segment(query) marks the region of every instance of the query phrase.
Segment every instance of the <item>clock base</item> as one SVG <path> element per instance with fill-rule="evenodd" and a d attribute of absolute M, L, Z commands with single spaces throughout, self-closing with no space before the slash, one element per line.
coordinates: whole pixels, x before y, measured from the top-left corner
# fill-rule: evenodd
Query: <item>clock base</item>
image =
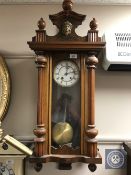
<path fill-rule="evenodd" d="M 97 167 L 96 168 L 96 164 L 101 164 L 102 162 L 102 158 L 99 152 L 98 152 L 96 157 L 89 157 L 82 155 L 53 155 L 55 154 L 45 155 L 41 157 L 38 157 L 32 156 L 28 158 L 30 163 L 34 163 L 35 165 L 35 169 L 36 171 L 40 171 L 42 169 L 42 165 L 43 163 L 54 162 L 58 162 L 59 164 L 58 169 L 63 170 L 71 170 L 72 168 L 71 164 L 74 163 L 80 162 L 84 163 L 89 164 L 88 166 L 91 172 L 95 171 Z"/>

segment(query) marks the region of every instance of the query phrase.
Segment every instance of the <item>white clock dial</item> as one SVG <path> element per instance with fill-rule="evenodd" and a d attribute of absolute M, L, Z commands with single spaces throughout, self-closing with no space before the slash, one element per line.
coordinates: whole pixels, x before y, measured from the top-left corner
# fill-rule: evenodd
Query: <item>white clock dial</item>
<path fill-rule="evenodd" d="M 66 60 L 59 62 L 54 69 L 54 78 L 55 82 L 64 87 L 69 87 L 73 85 L 78 81 L 79 77 L 79 69 L 77 65 L 73 62 L 71 61 Z"/>

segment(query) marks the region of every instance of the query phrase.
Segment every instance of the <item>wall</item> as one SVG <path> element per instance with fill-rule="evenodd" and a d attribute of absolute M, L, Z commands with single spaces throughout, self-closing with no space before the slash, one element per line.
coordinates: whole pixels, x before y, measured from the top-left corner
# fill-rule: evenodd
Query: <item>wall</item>
<path fill-rule="evenodd" d="M 37 70 L 36 70 L 33 58 L 34 53 L 29 48 L 26 42 L 30 40 L 35 34 L 36 24 L 39 18 L 43 17 L 47 24 L 46 30 L 49 35 L 52 35 L 56 33 L 56 29 L 48 19 L 48 15 L 60 11 L 61 6 L 57 5 L 9 5 L 0 5 L 0 52 L 6 59 L 10 72 L 12 83 L 12 90 L 9 110 L 3 124 L 6 133 L 12 134 L 20 138 L 25 137 L 28 139 L 33 137 L 32 131 L 35 127 L 36 123 L 36 114 L 37 92 Z M 131 140 L 130 133 L 131 132 L 130 123 L 131 109 L 130 111 L 131 97 L 131 90 L 130 72 L 105 72 L 101 66 L 99 66 L 97 71 L 96 82 L 96 125 L 99 130 L 99 148 L 103 158 L 103 164 L 98 166 L 97 171 L 92 174 L 99 175 L 125 175 L 125 169 L 112 170 L 105 170 L 105 165 L 104 161 L 105 149 L 114 149 L 121 148 L 121 142 L 125 140 Z M 83 25 L 76 30 L 79 35 L 86 35 L 88 29 L 89 29 L 88 25 L 92 17 L 96 17 L 99 23 L 99 28 L 101 37 L 106 30 L 123 30 L 129 28 L 131 16 L 131 6 L 90 6 L 74 5 L 74 10 L 80 13 L 87 14 L 87 18 Z M 45 165 L 43 171 L 39 174 L 66 174 L 70 173 L 72 175 L 88 174 L 88 166 L 79 163 L 73 165 L 73 170 L 69 172 L 67 171 L 57 171 L 55 163 L 50 163 Z M 36 174 L 31 165 L 27 163 L 26 174 Z"/>

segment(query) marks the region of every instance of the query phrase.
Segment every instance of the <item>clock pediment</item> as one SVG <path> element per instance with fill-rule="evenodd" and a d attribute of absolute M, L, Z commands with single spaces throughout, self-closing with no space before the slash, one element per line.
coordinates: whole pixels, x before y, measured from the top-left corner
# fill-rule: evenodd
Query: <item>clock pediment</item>
<path fill-rule="evenodd" d="M 86 15 L 79 14 L 69 9 L 68 10 L 64 10 L 58 13 L 53 15 L 49 15 L 50 20 L 52 21 L 53 25 L 56 25 L 59 30 L 58 35 L 57 33 L 57 38 L 61 39 L 70 40 L 78 40 L 78 38 L 79 38 L 75 32 L 75 29 L 80 25 L 81 25 L 84 20 L 85 20 L 86 16 Z"/>
<path fill-rule="evenodd" d="M 42 55 L 44 51 L 45 52 L 52 51 L 65 51 L 63 50 L 70 51 L 74 51 L 76 50 L 89 52 L 87 51 L 91 50 L 97 53 L 103 48 L 105 47 L 105 42 L 103 42 L 101 37 L 98 36 L 98 32 L 97 28 L 98 26 L 97 22 L 95 18 L 92 19 L 89 25 L 90 29 L 88 31 L 86 36 L 78 36 L 75 31 L 78 26 L 82 24 L 86 17 L 86 15 L 83 15 L 72 11 L 72 4 L 71 0 L 64 0 L 63 5 L 63 11 L 53 15 L 49 15 L 49 17 L 53 24 L 54 26 L 55 24 L 58 29 L 58 33 L 54 36 L 48 36 L 46 32 L 46 24 L 43 18 L 40 18 L 40 19 L 37 24 L 38 28 L 39 28 L 36 32 L 36 36 L 33 37 L 32 40 L 27 42 L 28 43 L 30 48 L 35 51 L 36 55 Z"/>

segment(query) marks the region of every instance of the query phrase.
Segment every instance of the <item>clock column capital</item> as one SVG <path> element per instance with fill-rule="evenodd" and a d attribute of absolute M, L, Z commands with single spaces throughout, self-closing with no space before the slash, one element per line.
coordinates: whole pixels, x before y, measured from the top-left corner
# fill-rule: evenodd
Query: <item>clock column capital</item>
<path fill-rule="evenodd" d="M 92 54 L 91 54 L 86 58 L 86 62 L 85 62 L 88 69 L 91 68 L 96 68 L 96 64 L 98 64 L 98 59 L 93 52 Z"/>
<path fill-rule="evenodd" d="M 38 68 L 43 68 L 47 67 L 47 57 L 45 56 L 37 56 L 35 60 L 35 64 L 36 63 Z"/>

